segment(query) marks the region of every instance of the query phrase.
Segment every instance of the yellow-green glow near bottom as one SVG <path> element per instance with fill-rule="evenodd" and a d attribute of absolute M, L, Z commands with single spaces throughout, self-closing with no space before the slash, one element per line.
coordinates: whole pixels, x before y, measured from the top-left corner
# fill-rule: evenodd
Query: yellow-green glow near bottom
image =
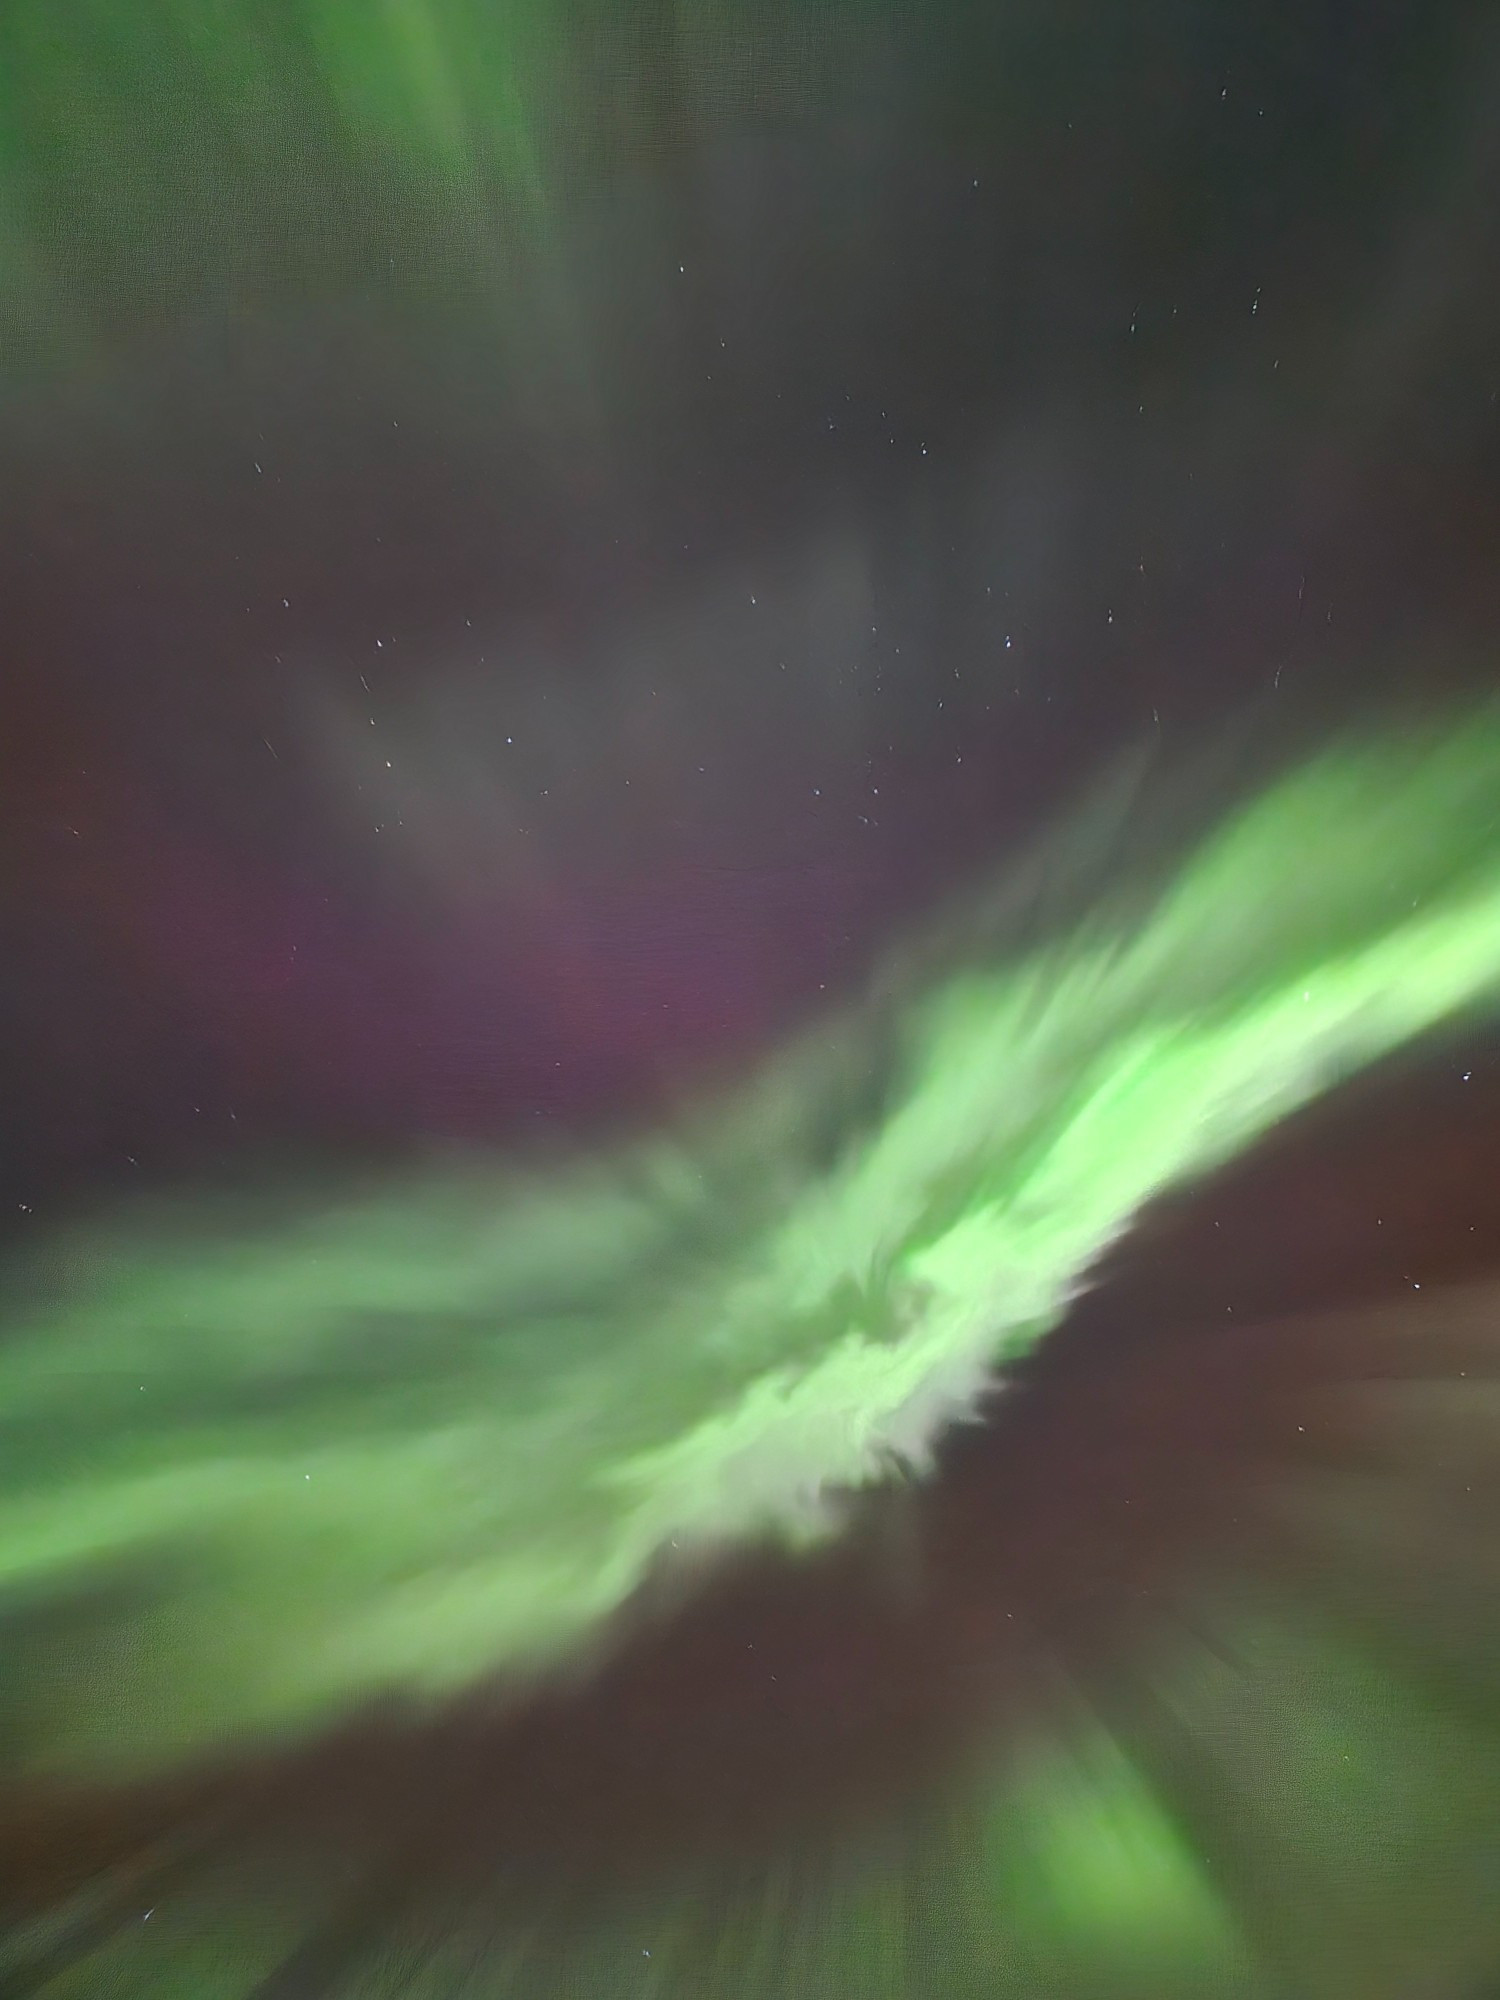
<path fill-rule="evenodd" d="M 1003 1362 L 1042 1338 L 1145 1202 L 1226 1159 L 1343 1077 L 1500 989 L 1500 716 L 1488 711 L 1456 726 L 1338 746 L 1234 813 L 1149 902 L 1099 909 L 1070 935 L 987 964 L 975 951 L 811 1031 L 729 1100 L 665 1133 L 565 1167 L 452 1162 L 382 1184 L 146 1209 L 72 1229 L 11 1280 L 0 1352 L 0 1751 L 15 1769 L 148 1770 L 234 1738 L 296 1736 L 384 1693 L 441 1698 L 490 1674 L 541 1668 L 588 1643 L 664 1553 L 766 1532 L 797 1543 L 837 1526 L 837 1493 L 925 1459 L 945 1425 L 968 1413 Z M 881 1064 L 880 1109 L 827 1134 L 851 1047 Z"/>

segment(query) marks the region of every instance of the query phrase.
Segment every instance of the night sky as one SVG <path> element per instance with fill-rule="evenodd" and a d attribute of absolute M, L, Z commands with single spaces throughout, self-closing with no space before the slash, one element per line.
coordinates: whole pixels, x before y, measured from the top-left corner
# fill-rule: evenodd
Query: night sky
<path fill-rule="evenodd" d="M 404 97 L 336 5 L 84 7 L 66 31 L 29 0 L 0 29 L 0 509 L 0 1244 L 146 1190 L 405 1163 L 456 1146 L 560 1154 L 632 1129 L 746 1069 L 864 981 L 882 945 L 1032 839 L 1119 759 L 1145 755 L 1163 782 L 1124 841 L 1159 868 L 1226 805 L 1355 723 L 1399 731 L 1500 684 L 1500 38 L 1487 8 L 1383 4 L 869 6 L 515 8 L 521 84 L 497 94 L 496 44 L 478 0 L 410 7 Z M 378 1719 L 295 1756 L 100 1804 L 28 1798 L 0 1823 L 0 1893 L 41 1900 L 93 1883 L 103 1912 L 11 1937 L 0 1994 L 342 1995 L 379 1958 L 383 1993 L 943 1994 L 1000 1990 L 964 1955 L 957 1895 L 977 1838 L 944 1789 L 1070 1691 L 1140 1763 L 1260 1954 L 1244 1986 L 1206 1986 L 1105 1946 L 1013 1969 L 1015 1992 L 1471 1997 L 1500 1971 L 1500 1814 L 1458 1796 L 1438 1749 L 1342 1804 L 1325 1764 L 1277 1764 L 1275 1688 L 1315 1678 L 1288 1650 L 1234 1656 L 1186 1595 L 1203 1575 L 1276 1634 L 1316 1604 L 1439 1718 L 1494 1716 L 1493 1382 L 1411 1429 L 1394 1498 L 1341 1501 L 1364 1526 L 1317 1540 L 1247 1500 L 1284 1470 L 1365 1477 L 1369 1438 L 1320 1421 L 1347 1377 L 1493 1376 L 1485 1303 L 1500 1272 L 1500 1034 L 1459 1024 L 1392 1059 L 1147 1217 L 985 1427 L 956 1439 L 932 1485 L 876 1500 L 849 1540 L 798 1566 L 750 1554 L 636 1635 L 602 1675 L 500 1719 L 467 1710 L 423 1734 Z M 1247 1684 L 1233 1753 L 1261 1788 L 1243 1804 L 1138 1649 L 1195 1618 L 1194 1641 Z M 148 1987 L 109 1941 L 199 1893 L 239 1909 L 208 1972 Z M 486 1917 L 491 1985 L 440 1984 L 421 1956 L 500 1880 L 540 1943 Z M 1460 1463 L 1491 1508 L 1458 1539 L 1425 1511 Z M 866 1862 L 908 1913 L 901 1964 L 872 1945 Z M 284 1949 L 239 1947 L 269 1906 L 298 1908 Z M 793 1937 L 819 1921 L 859 1943 L 796 1959 Z M 1397 1921 L 1390 1892 L 1431 1865 Z M 656 1970 L 675 1936 L 692 1978 Z"/>

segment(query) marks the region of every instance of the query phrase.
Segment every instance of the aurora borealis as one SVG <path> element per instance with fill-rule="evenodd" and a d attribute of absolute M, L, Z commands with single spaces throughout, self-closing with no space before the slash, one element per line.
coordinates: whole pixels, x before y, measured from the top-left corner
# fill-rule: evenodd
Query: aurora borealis
<path fill-rule="evenodd" d="M 796 1540 L 826 1527 L 829 1502 L 900 1469 L 925 1469 L 946 1424 L 973 1416 L 993 1372 L 1047 1334 L 1144 1202 L 1232 1155 L 1317 1093 L 1500 986 L 1500 730 L 1488 714 L 1450 730 L 1333 750 L 1230 820 L 1143 911 L 1092 918 L 1022 961 L 886 979 L 885 1076 L 868 1119 L 822 1164 L 807 1152 L 821 1044 L 877 1037 L 860 1018 L 819 1026 L 724 1106 L 698 1108 L 699 1139 L 661 1135 L 548 1176 L 476 1162 L 366 1191 L 305 1190 L 279 1224 L 247 1229 L 233 1209 L 131 1215 L 50 1246 L 9 1318 L 0 1389 L 7 1431 L 0 1564 L 11 1613 L 12 1738 L 23 1764 L 142 1767 L 254 1733 L 293 1734 L 375 1696 L 446 1694 L 585 1642 L 667 1552 L 767 1533 Z M 28 1651 L 26 1611 L 76 1599 L 64 1678 L 52 1636 Z"/>
<path fill-rule="evenodd" d="M 1500 1972 L 1500 1631 L 1494 1557 L 1500 1484 L 1500 382 L 1500 48 L 1483 7 L 891 5 L 885 0 L 246 0 L 14 0 L 0 24 L 0 2000 L 829 2000 L 1485 2000 Z"/>

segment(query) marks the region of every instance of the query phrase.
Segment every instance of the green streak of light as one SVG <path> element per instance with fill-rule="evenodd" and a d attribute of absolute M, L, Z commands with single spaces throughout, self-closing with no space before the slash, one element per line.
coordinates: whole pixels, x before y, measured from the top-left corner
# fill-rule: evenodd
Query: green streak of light
<path fill-rule="evenodd" d="M 996 1368 L 1043 1337 L 1146 1201 L 1220 1163 L 1349 1073 L 1494 992 L 1500 980 L 1500 718 L 1489 711 L 1459 728 L 1336 748 L 1230 817 L 1143 912 L 1109 910 L 1029 956 L 926 974 L 894 1012 L 871 1005 L 819 1025 L 731 1098 L 681 1129 L 551 1172 L 483 1161 L 363 1187 L 284 1192 L 275 1214 L 235 1202 L 146 1209 L 58 1234 L 12 1284 L 0 1360 L 0 1632 L 8 1757 L 31 1767 L 151 1766 L 242 1732 L 295 1733 L 383 1691 L 440 1698 L 493 1671 L 542 1667 L 587 1643 L 665 1553 L 762 1533 L 805 1544 L 838 1526 L 838 1494 L 927 1459 L 944 1426 L 973 1412 Z M 829 1142 L 814 1109 L 850 1048 L 882 1064 L 883 1108 Z"/>

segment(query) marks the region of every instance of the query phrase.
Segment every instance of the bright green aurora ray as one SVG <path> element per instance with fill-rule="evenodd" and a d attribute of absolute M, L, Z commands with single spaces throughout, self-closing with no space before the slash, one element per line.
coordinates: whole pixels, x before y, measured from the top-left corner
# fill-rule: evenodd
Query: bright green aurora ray
<path fill-rule="evenodd" d="M 928 1460 L 944 1425 L 973 1413 L 996 1370 L 1044 1336 L 1145 1202 L 1226 1159 L 1342 1077 L 1500 989 L 1500 711 L 1461 724 L 1337 746 L 1233 813 L 1152 898 L 1103 899 L 1082 926 L 1015 955 L 977 950 L 985 919 L 956 911 L 966 955 L 907 960 L 864 1005 L 816 1027 L 713 1111 L 589 1161 L 547 1168 L 450 1162 L 370 1186 L 148 1207 L 63 1232 L 9 1279 L 0 1356 L 0 1661 L 11 1769 L 145 1771 L 242 1735 L 295 1736 L 381 1694 L 430 1699 L 575 1654 L 670 1552 L 765 1533 L 796 1545 L 837 1527 L 840 1494 Z M 879 1067 L 879 1108 L 829 1124 L 852 1048 Z"/>
<path fill-rule="evenodd" d="M 504 316 L 513 251 L 552 230 L 570 199 L 637 159 L 659 157 L 744 121 L 775 124 L 824 101 L 868 57 L 892 11 L 864 0 L 822 0 L 778 22 L 744 0 L 623 8 L 613 0 L 286 0 L 285 4 L 226 5 L 217 0 L 74 0 L 63 31 L 51 0 L 10 0 L 0 12 L 0 320 L 8 361 L 52 369 L 123 329 L 277 299 L 344 298 L 376 286 L 478 302 Z"/>

